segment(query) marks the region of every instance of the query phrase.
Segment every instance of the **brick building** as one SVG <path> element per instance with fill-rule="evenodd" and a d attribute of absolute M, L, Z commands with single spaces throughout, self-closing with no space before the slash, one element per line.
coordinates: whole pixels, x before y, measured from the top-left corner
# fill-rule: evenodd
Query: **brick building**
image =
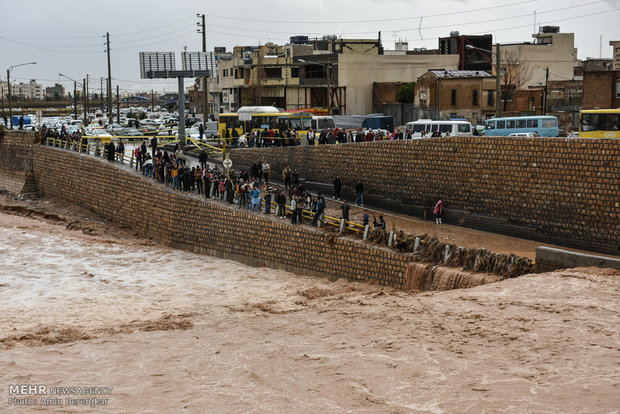
<path fill-rule="evenodd" d="M 419 77 L 416 86 L 416 103 L 421 113 L 420 117 L 439 119 L 453 118 L 455 117 L 464 118 L 476 125 L 495 114 L 495 77 L 484 71 L 432 70 Z"/>
<path fill-rule="evenodd" d="M 583 96 L 582 109 L 591 109 L 597 107 L 602 109 L 609 108 L 620 108 L 620 70 L 612 71 L 588 71 L 584 72 L 583 87 Z"/>

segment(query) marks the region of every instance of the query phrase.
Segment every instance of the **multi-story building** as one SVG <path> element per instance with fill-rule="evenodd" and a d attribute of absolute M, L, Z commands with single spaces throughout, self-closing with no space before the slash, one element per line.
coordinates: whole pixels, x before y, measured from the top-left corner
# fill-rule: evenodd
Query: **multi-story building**
<path fill-rule="evenodd" d="M 620 70 L 620 40 L 616 40 L 618 41 L 609 41 L 610 47 L 611 45 L 613 49 L 612 54 L 612 59 L 613 63 L 612 68 L 614 70 Z"/>
<path fill-rule="evenodd" d="M 430 69 L 457 69 L 459 56 L 409 52 L 399 55 L 385 55 L 380 39 L 340 39 L 330 36 L 312 40 L 298 35 L 288 45 L 236 46 L 231 54 L 218 57 L 217 77 L 209 80 L 209 91 L 218 112 L 234 111 L 241 106 L 256 105 L 271 105 L 288 110 L 312 107 L 330 108 L 333 114 L 360 114 L 373 112 L 373 83 L 378 82 L 412 82 Z"/>
<path fill-rule="evenodd" d="M 439 54 L 451 54 L 459 56 L 459 61 L 458 70 L 477 70 L 492 71 L 493 61 L 492 53 L 484 52 L 492 50 L 492 35 L 488 34 L 482 35 L 460 35 L 458 31 L 450 32 L 450 37 L 439 38 Z"/>
<path fill-rule="evenodd" d="M 542 26 L 537 34 L 533 34 L 534 42 L 529 42 L 513 44 L 500 44 L 500 64 L 509 66 L 521 65 L 523 69 L 519 87 L 525 89 L 531 86 L 544 86 L 547 68 L 549 72 L 549 80 L 572 80 L 574 75 L 574 69 L 577 63 L 577 50 L 574 46 L 574 33 L 560 33 L 560 28 L 556 26 Z"/>
<path fill-rule="evenodd" d="M 46 87 L 45 90 L 45 96 L 52 99 L 61 98 L 65 97 L 65 87 L 60 84 L 56 83 L 53 87 Z"/>
<path fill-rule="evenodd" d="M 11 87 L 11 91 L 12 97 L 26 99 L 39 100 L 43 100 L 44 97 L 42 85 L 36 83 L 36 80 L 32 79 L 29 83 L 20 83 L 18 84 L 12 83 Z"/>

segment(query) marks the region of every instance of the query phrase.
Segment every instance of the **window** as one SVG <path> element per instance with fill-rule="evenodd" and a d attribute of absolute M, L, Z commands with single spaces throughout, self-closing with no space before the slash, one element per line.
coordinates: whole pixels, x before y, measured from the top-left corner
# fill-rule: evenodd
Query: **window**
<path fill-rule="evenodd" d="M 514 129 L 515 127 L 515 120 L 509 120 L 507 121 L 506 122 L 506 128 L 509 129 Z"/>
<path fill-rule="evenodd" d="M 439 127 L 439 131 L 442 133 L 447 133 L 447 132 L 451 133 L 452 131 L 452 125 L 450 124 L 440 124 Z"/>
<path fill-rule="evenodd" d="M 458 124 L 458 132 L 461 133 L 470 133 L 471 131 L 470 125 L 468 124 Z"/>
<path fill-rule="evenodd" d="M 526 120 L 517 120 L 516 123 L 516 127 L 520 129 L 526 128 L 527 127 L 527 123 Z"/>
<path fill-rule="evenodd" d="M 451 104 L 452 106 L 456 106 L 457 96 L 456 90 L 454 89 L 452 89 L 451 92 Z"/>
<path fill-rule="evenodd" d="M 489 90 L 487 96 L 487 104 L 488 106 L 493 107 L 495 103 L 494 98 L 494 92 L 496 91 Z"/>
<path fill-rule="evenodd" d="M 493 121 L 487 121 L 486 124 L 486 129 L 494 129 L 495 127 L 495 122 Z"/>
<path fill-rule="evenodd" d="M 557 126 L 557 124 L 556 119 L 546 119 L 542 120 L 542 126 L 545 127 L 553 127 Z"/>
<path fill-rule="evenodd" d="M 497 121 L 497 129 L 505 129 L 505 121 Z"/>
<path fill-rule="evenodd" d="M 528 119 L 527 122 L 527 127 L 530 128 L 538 128 L 538 120 L 536 119 Z"/>
<path fill-rule="evenodd" d="M 617 80 L 616 83 L 616 98 L 620 98 L 620 80 Z"/>
<path fill-rule="evenodd" d="M 414 124 L 413 127 L 413 132 L 421 132 L 425 130 L 425 125 L 423 124 Z"/>
<path fill-rule="evenodd" d="M 299 68 L 297 67 L 292 67 L 291 70 L 291 78 L 299 78 Z"/>
<path fill-rule="evenodd" d="M 479 98 L 478 93 L 480 92 L 476 89 L 475 88 L 472 92 L 472 105 L 474 106 L 478 106 L 479 104 Z"/>
<path fill-rule="evenodd" d="M 282 71 L 281 67 L 274 67 L 268 68 L 270 67 L 266 68 L 265 69 L 265 74 L 266 78 L 282 78 Z"/>

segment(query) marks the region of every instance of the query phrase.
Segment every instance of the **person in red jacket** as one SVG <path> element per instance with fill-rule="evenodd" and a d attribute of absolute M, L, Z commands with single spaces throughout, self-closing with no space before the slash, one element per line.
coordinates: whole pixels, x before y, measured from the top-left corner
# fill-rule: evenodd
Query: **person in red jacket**
<path fill-rule="evenodd" d="M 438 224 L 442 224 L 443 204 L 442 200 L 439 200 L 435 206 L 433 212 L 436 218 L 436 223 Z"/>

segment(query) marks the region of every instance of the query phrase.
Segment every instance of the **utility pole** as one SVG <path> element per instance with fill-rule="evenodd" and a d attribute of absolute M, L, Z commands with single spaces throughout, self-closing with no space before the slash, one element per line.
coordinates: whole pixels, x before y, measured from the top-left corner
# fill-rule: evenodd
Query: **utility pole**
<path fill-rule="evenodd" d="M 116 90 L 116 100 L 117 118 L 117 123 L 121 124 L 120 123 L 120 98 L 119 89 L 119 85 L 117 85 Z"/>
<path fill-rule="evenodd" d="M 103 87 L 103 77 L 101 77 L 100 80 L 100 102 L 102 117 L 104 113 L 104 106 Z"/>
<path fill-rule="evenodd" d="M 78 119 L 77 102 L 77 84 L 75 80 L 74 83 L 73 99 L 74 103 L 74 115 L 76 121 Z"/>
<path fill-rule="evenodd" d="M 331 93 L 331 82 L 330 78 L 331 72 L 331 63 L 328 57 L 328 62 L 326 67 L 327 77 L 327 93 L 328 91 L 327 97 L 328 111 L 328 115 L 332 115 Z"/>
<path fill-rule="evenodd" d="M 154 112 L 154 101 L 153 88 L 151 91 L 151 112 Z"/>
<path fill-rule="evenodd" d="M 202 93 L 203 125 L 205 125 L 208 120 L 209 109 L 208 104 L 208 78 L 204 77 L 201 78 L 202 86 Z M 201 22 L 196 24 L 202 28 L 197 31 L 202 34 L 202 51 L 206 54 L 206 31 L 205 14 L 199 14 L 196 16 L 201 17 Z M 205 55 L 207 62 L 206 61 L 208 67 L 208 57 Z"/>
<path fill-rule="evenodd" d="M 546 74 L 544 92 L 543 111 L 543 115 L 547 115 L 547 102 L 548 86 L 549 70 L 547 66 L 546 70 Z"/>
<path fill-rule="evenodd" d="M 500 46 L 499 41 L 496 45 L 496 96 L 496 117 L 502 117 L 501 103 L 502 99 L 501 98 L 501 86 L 500 79 L 501 75 L 500 58 Z"/>
<path fill-rule="evenodd" d="M 86 74 L 85 84 L 86 92 L 86 111 L 87 113 L 90 112 L 89 90 L 89 76 L 90 75 Z"/>
<path fill-rule="evenodd" d="M 9 117 L 9 121 L 10 129 L 13 129 L 12 112 L 11 99 L 11 95 L 10 74 L 10 70 L 12 68 L 7 69 L 7 76 L 8 96 Z"/>
<path fill-rule="evenodd" d="M 113 123 L 112 95 L 112 83 L 111 70 L 110 47 L 109 32 L 106 33 L 107 53 L 108 77 L 108 88 L 107 86 L 108 94 L 108 110 L 109 124 Z"/>
<path fill-rule="evenodd" d="M 87 97 L 86 80 L 87 79 L 83 78 L 82 88 L 83 94 L 83 100 L 84 120 L 84 126 L 88 125 L 87 124 Z"/>

